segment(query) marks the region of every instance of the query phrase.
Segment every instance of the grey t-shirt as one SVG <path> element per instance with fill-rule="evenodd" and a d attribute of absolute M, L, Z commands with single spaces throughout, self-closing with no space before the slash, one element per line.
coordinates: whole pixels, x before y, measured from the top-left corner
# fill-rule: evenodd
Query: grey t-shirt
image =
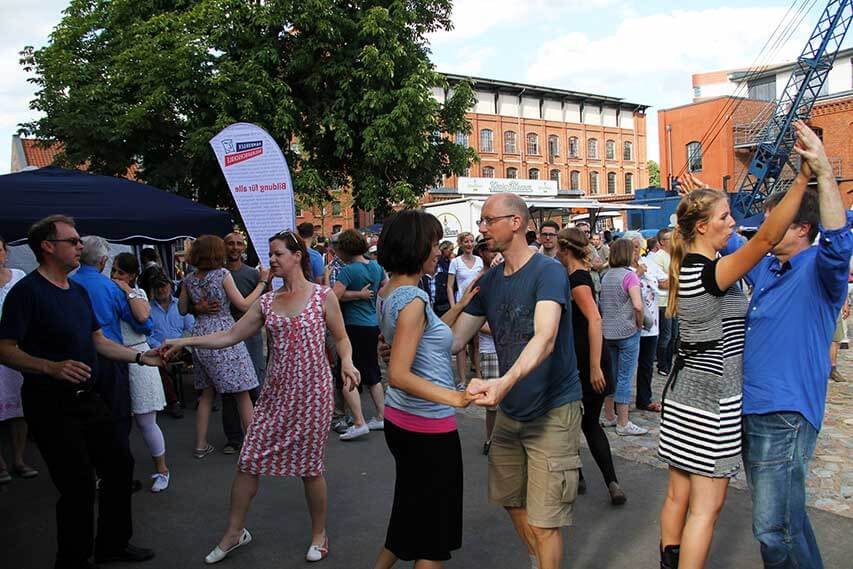
<path fill-rule="evenodd" d="M 561 264 L 540 254 L 535 254 L 526 264 L 510 276 L 504 276 L 504 262 L 489 270 L 479 281 L 480 291 L 465 308 L 465 312 L 477 316 L 485 316 L 492 331 L 501 375 L 505 374 L 513 365 L 534 334 L 534 312 L 537 301 L 555 301 L 561 305 L 562 313 L 554 350 L 538 367 L 514 386 L 500 404 L 501 411 L 514 420 L 525 421 L 536 419 L 552 409 L 582 398 L 573 339 L 570 288 L 567 272 Z"/>
<path fill-rule="evenodd" d="M 257 286 L 259 279 L 259 271 L 245 264 L 241 264 L 240 268 L 236 270 L 229 270 L 240 293 L 245 297 L 252 293 Z M 230 310 L 235 321 L 242 317 L 244 313 L 238 310 L 231 303 Z"/>

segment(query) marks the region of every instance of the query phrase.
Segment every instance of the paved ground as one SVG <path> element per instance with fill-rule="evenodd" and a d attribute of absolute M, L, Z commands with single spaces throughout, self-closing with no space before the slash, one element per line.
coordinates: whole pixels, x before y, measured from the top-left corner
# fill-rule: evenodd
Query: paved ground
<path fill-rule="evenodd" d="M 173 481 L 169 490 L 158 496 L 144 490 L 134 497 L 136 543 L 157 549 L 157 559 L 140 567 L 165 569 L 203 566 L 203 556 L 216 544 L 225 523 L 228 491 L 236 459 L 217 453 L 199 462 L 190 456 L 193 440 L 193 412 L 181 420 L 159 419 L 166 434 Z M 578 499 L 574 526 L 568 530 L 566 568 L 657 568 L 658 513 L 666 483 L 665 470 L 617 457 L 616 469 L 630 500 L 621 509 L 610 506 L 601 478 L 587 453 L 583 454 L 590 491 Z M 381 433 L 374 433 L 364 440 L 345 444 L 332 437 L 328 451 L 331 555 L 320 568 L 370 568 L 384 537 L 393 486 L 393 466 Z M 481 454 L 483 422 L 477 418 L 459 415 L 465 465 L 465 529 L 463 546 L 448 567 L 486 567 L 526 569 L 529 565 L 504 513 L 485 501 L 486 460 Z M 302 557 L 308 544 L 308 521 L 300 482 L 288 479 L 264 479 L 248 521 L 256 541 L 221 564 L 222 568 L 290 568 L 307 566 Z M 4 522 L 0 535 L 1 566 L 5 569 L 41 569 L 51 567 L 55 541 L 54 510 L 56 492 L 44 474 L 34 481 L 17 480 L 0 490 L 0 509 Z M 760 567 L 758 551 L 750 531 L 750 506 L 747 492 L 732 488 L 715 539 L 708 568 L 733 569 Z M 823 511 L 810 510 L 827 568 L 849 567 L 853 549 L 853 520 Z M 150 468 L 137 432 L 133 439 L 138 478 L 146 478 Z M 216 413 L 210 439 L 220 448 L 223 442 Z M 43 466 L 33 450 L 35 466 Z"/>

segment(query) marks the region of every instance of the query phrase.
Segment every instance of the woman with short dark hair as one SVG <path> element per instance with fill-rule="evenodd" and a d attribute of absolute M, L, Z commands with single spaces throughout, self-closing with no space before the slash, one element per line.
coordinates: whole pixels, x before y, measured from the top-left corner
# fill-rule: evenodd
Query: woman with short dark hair
<path fill-rule="evenodd" d="M 179 298 L 179 309 L 182 315 L 188 313 L 190 301 L 195 304 L 205 301 L 217 303 L 219 307 L 217 312 L 196 314 L 193 336 L 204 336 L 230 329 L 235 324 L 230 312 L 231 303 L 241 312 L 248 311 L 270 284 L 266 281 L 270 270 L 261 268 L 259 281 L 254 291 L 244 298 L 238 289 L 229 271 L 225 267 L 225 242 L 217 236 L 203 235 L 192 243 L 187 261 L 198 269 L 184 279 Z M 200 460 L 216 450 L 207 441 L 208 424 L 215 393 L 235 393 L 243 429 L 247 429 L 251 417 L 253 405 L 248 391 L 258 386 L 258 381 L 245 343 L 241 342 L 233 346 L 217 350 L 197 349 L 192 352 L 194 367 L 195 388 L 202 391 L 196 418 L 196 441 L 194 456 Z"/>
<path fill-rule="evenodd" d="M 464 392 L 456 391 L 450 356 L 453 338 L 449 328 L 476 292 L 476 286 L 470 286 L 441 320 L 430 307 L 427 293 L 418 286 L 422 274 L 434 272 L 440 253 L 438 245 L 443 229 L 435 217 L 422 211 L 401 211 L 384 224 L 379 241 L 379 262 L 393 276 L 380 293 L 377 302 L 380 330 L 391 346 L 388 374 L 389 385 L 385 401 L 385 438 L 395 461 L 396 477 L 392 510 L 385 543 L 374 566 L 375 569 L 389 569 L 399 559 L 415 562 L 415 567 L 440 567 L 461 544 L 462 518 L 462 458 L 454 408 L 467 406 L 472 399 Z"/>

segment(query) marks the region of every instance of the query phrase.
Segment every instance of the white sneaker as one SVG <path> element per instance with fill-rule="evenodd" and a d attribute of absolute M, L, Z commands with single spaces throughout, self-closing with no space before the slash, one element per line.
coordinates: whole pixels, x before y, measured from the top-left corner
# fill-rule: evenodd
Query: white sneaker
<path fill-rule="evenodd" d="M 623 436 L 635 436 L 644 435 L 648 433 L 648 429 L 643 428 L 638 426 L 629 420 L 628 423 L 623 427 L 616 424 L 616 434 Z"/>
<path fill-rule="evenodd" d="M 384 420 L 373 417 L 366 423 L 370 431 L 384 430 Z"/>
<path fill-rule="evenodd" d="M 157 493 L 165 490 L 168 488 L 170 479 L 170 474 L 168 471 L 164 474 L 159 472 L 151 475 L 153 482 L 151 489 L 152 492 Z"/>
<path fill-rule="evenodd" d="M 600 425 L 603 427 L 612 427 L 617 426 L 618 420 L 615 416 L 612 420 L 608 420 L 606 417 L 602 416 L 600 419 Z"/>
<path fill-rule="evenodd" d="M 362 426 L 358 427 L 354 425 L 350 426 L 344 433 L 340 435 L 340 440 L 344 441 L 353 440 L 368 434 L 370 431 L 368 424 L 363 424 Z"/>

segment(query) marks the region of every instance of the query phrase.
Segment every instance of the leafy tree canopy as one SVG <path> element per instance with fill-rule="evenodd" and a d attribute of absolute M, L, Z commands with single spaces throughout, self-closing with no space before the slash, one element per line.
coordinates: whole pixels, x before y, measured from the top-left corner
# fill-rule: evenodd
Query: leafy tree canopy
<path fill-rule="evenodd" d="M 660 173 L 659 166 L 657 162 L 653 160 L 648 160 L 647 164 L 649 176 L 649 187 L 660 187 Z"/>
<path fill-rule="evenodd" d="M 461 173 L 476 154 L 440 134 L 471 131 L 464 114 L 474 101 L 470 85 L 460 83 L 442 106 L 431 95 L 432 87 L 447 87 L 428 59 L 427 33 L 450 28 L 451 0 L 72 0 L 44 49 L 25 48 L 21 61 L 38 90 L 30 108 L 42 112 L 44 118 L 22 125 L 22 132 L 65 145 L 60 161 L 67 166 L 88 162 L 91 171 L 121 176 L 136 162 L 140 180 L 217 205 L 232 204 L 208 140 L 231 122 L 252 122 L 266 129 L 284 150 L 293 173 L 298 193 L 324 196 L 333 186 L 351 185 L 356 205 L 366 209 L 397 203 L 411 204 L 442 175 Z"/>

